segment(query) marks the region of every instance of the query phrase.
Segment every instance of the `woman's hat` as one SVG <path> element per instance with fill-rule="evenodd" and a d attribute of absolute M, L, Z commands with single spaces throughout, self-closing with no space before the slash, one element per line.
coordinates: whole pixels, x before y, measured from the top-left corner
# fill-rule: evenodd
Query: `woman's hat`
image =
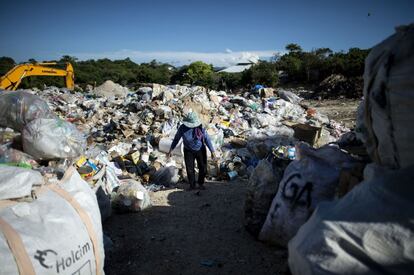
<path fill-rule="evenodd" d="M 183 124 L 189 128 L 193 128 L 197 127 L 201 125 L 201 123 L 198 117 L 197 113 L 193 112 L 190 112 L 185 116 L 183 120 Z"/>

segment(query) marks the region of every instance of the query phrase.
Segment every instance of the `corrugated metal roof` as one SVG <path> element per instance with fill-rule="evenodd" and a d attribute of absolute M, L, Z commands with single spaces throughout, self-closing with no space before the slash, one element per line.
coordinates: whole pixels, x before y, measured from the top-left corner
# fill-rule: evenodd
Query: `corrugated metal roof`
<path fill-rule="evenodd" d="M 253 65 L 251 64 L 247 65 L 237 65 L 231 66 L 225 69 L 219 71 L 219 72 L 236 73 L 242 72 L 248 69 Z"/>

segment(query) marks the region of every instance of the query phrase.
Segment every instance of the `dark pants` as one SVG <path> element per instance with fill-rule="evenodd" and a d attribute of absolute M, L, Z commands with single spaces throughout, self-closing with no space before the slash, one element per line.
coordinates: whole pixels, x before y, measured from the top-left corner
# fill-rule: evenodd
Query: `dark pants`
<path fill-rule="evenodd" d="M 195 187 L 195 159 L 197 162 L 197 166 L 199 171 L 198 178 L 198 183 L 201 187 L 204 183 L 204 182 L 207 170 L 207 158 L 206 147 L 203 145 L 201 149 L 198 151 L 194 151 L 184 148 L 184 157 L 187 173 L 188 181 L 191 187 Z"/>

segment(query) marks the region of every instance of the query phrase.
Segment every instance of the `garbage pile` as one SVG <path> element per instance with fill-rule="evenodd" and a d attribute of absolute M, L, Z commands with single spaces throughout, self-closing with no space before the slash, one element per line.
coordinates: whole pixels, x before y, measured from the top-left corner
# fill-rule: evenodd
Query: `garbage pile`
<path fill-rule="evenodd" d="M 335 140 L 341 135 L 349 130 L 316 111 L 301 104 L 301 98 L 290 91 L 262 88 L 241 94 L 228 94 L 224 91 L 215 91 L 196 86 L 192 87 L 175 85 L 169 86 L 154 84 L 132 91 L 111 81 L 107 81 L 100 86 L 85 92 L 72 92 L 54 87 L 50 87 L 43 90 L 29 90 L 2 94 L 0 124 L 2 138 L 14 137 L 3 142 L 2 148 L 7 148 L 7 155 L 20 150 L 13 160 L 3 154 L 0 162 L 24 165 L 30 162 L 40 161 L 39 167 L 44 170 L 64 172 L 73 162 L 80 173 L 96 190 L 100 187 L 109 197 L 120 184 L 123 179 L 132 179 L 145 186 L 146 190 L 155 191 L 175 184 L 184 179 L 186 175 L 183 163 L 183 145 L 179 144 L 173 152 L 173 158 L 169 160 L 166 156 L 178 127 L 184 115 L 191 111 L 197 112 L 212 141 L 220 159 L 219 164 L 209 160 L 208 175 L 213 180 L 231 180 L 237 177 L 248 178 L 260 160 L 277 150 L 279 158 L 294 159 L 294 144 L 298 141 L 305 141 L 314 146 L 318 147 Z M 31 159 L 24 163 L 20 158 Z"/>
<path fill-rule="evenodd" d="M 288 144 L 282 142 L 277 145 L 272 143 L 270 153 L 267 147 L 267 155 L 256 155 L 259 160 L 258 165 L 252 169 L 244 208 L 245 212 L 244 224 L 248 232 L 261 241 L 286 248 L 289 242 L 306 222 L 321 202 L 332 201 L 336 198 L 342 197 L 362 181 L 364 167 L 370 161 L 363 143 L 365 130 L 364 125 L 358 124 L 355 131 L 351 131 L 338 123 L 320 114 L 314 109 L 303 106 L 301 97 L 289 90 L 277 90 L 279 106 L 275 109 L 281 111 L 281 100 L 294 104 L 295 108 L 303 108 L 307 115 L 294 117 L 293 114 L 289 119 L 279 116 L 282 125 L 293 131 L 293 136 L 285 135 L 294 139 Z M 364 116 L 361 107 L 358 112 L 359 119 Z M 277 111 L 271 117 L 278 117 Z M 269 117 L 264 121 L 270 121 Z M 259 119 L 262 114 L 258 114 Z"/>
<path fill-rule="evenodd" d="M 0 91 L 0 167 L 2 176 L 0 190 L 1 199 L 11 200 L 19 206 L 28 201 L 34 206 L 42 201 L 38 198 L 52 199 L 43 192 L 45 186 L 65 199 L 74 202 L 61 192 L 70 192 L 76 201 L 84 196 L 92 200 L 89 209 L 93 222 L 86 221 L 90 228 L 87 234 L 97 235 L 89 246 L 95 246 L 108 239 L 103 236 L 99 218 L 103 221 L 111 215 L 112 209 L 123 212 L 137 212 L 151 206 L 149 192 L 171 187 L 186 178 L 183 157 L 183 144 L 178 144 L 170 160 L 167 155 L 174 136 L 183 117 L 189 112 L 197 112 L 210 137 L 219 157 L 219 161 L 208 160 L 208 176 L 214 180 L 232 180 L 238 178 L 248 178 L 252 173 L 266 185 L 271 183 L 274 175 L 282 178 L 283 168 L 266 163 L 266 159 L 275 158 L 285 165 L 296 158 L 295 144 L 304 140 L 313 146 L 318 147 L 335 140 L 349 130 L 313 109 L 301 104 L 302 98 L 289 91 L 262 88 L 241 94 L 228 94 L 224 91 L 208 90 L 202 87 L 168 86 L 153 84 L 132 91 L 108 80 L 99 87 L 83 92 L 75 92 L 52 87 L 41 90 L 22 90 L 14 92 Z M 269 186 L 267 199 L 252 211 L 253 230 L 259 232 L 259 225 L 266 217 L 263 209 L 270 206 L 271 198 L 279 187 Z M 94 254 L 90 260 L 95 259 L 94 269 L 101 270 L 103 255 Z M 83 217 L 83 205 L 74 203 L 75 210 Z M 12 179 L 17 183 L 13 188 L 1 189 Z M 262 179 L 257 167 L 261 167 L 268 176 Z M 72 187 L 64 183 L 72 178 L 76 183 Z M 40 213 L 41 218 L 48 218 L 47 213 Z M 275 167 L 276 171 L 268 171 L 266 167 Z M 46 244 L 50 239 L 45 235 L 43 240 Z M 55 189 L 62 185 L 64 191 Z M 70 189 L 78 185 L 79 190 Z M 21 268 L 13 265 L 9 269 Z"/>
<path fill-rule="evenodd" d="M 125 93 L 126 88 L 109 81 L 88 93 L 71 93 L 64 89 L 51 88 L 41 91 L 31 91 L 47 102 L 53 112 L 63 119 L 72 123 L 88 137 L 89 143 L 87 154 L 88 158 L 96 158 L 98 151 L 105 151 L 108 155 L 108 160 L 114 161 L 124 176 L 129 176 L 148 184 L 155 171 L 166 166 L 167 162 L 164 152 L 168 152 L 171 141 L 184 114 L 191 110 L 197 112 L 212 139 L 214 145 L 221 154 L 220 172 L 211 165 L 210 176 L 215 177 L 233 171 L 242 176 L 249 166 L 254 167 L 257 162 L 265 157 L 276 147 L 293 145 L 297 140 L 304 140 L 317 147 L 335 140 L 343 133 L 349 130 L 312 109 L 300 105 L 300 98 L 291 92 L 285 91 L 278 91 L 268 88 L 267 92 L 255 91 L 240 95 L 229 95 L 223 91 L 207 91 L 204 87 L 166 86 L 154 84 L 150 87 L 143 87 L 133 92 Z M 173 152 L 177 160 L 175 164 L 182 177 L 182 145 Z"/>

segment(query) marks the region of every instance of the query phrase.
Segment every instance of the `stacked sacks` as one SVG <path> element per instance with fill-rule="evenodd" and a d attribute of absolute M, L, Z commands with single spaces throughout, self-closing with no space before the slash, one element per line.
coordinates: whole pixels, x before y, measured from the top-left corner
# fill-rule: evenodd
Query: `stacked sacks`
<path fill-rule="evenodd" d="M 296 146 L 296 159 L 288 165 L 280 182 L 277 194 L 274 198 L 270 208 L 265 222 L 259 234 L 259 240 L 282 246 L 286 246 L 290 239 L 296 234 L 298 230 L 307 220 L 320 202 L 334 199 L 336 189 L 338 185 L 340 173 L 342 169 L 350 169 L 356 162 L 352 157 L 341 151 L 338 147 L 327 145 L 318 149 L 314 149 L 304 143 L 301 143 Z"/>
<path fill-rule="evenodd" d="M 299 231 L 289 244 L 289 264 L 292 274 L 411 274 L 414 267 L 414 204 L 412 198 L 414 193 L 413 180 L 414 156 L 412 123 L 414 119 L 414 101 L 413 97 L 414 89 L 413 69 L 414 59 L 414 25 L 398 28 L 396 33 L 372 49 L 366 60 L 364 79 L 364 94 L 365 100 L 363 121 L 359 121 L 360 133 L 365 134 L 364 140 L 368 151 L 374 163 L 367 165 L 364 172 L 364 181 L 340 200 L 321 204 L 309 220 Z"/>

